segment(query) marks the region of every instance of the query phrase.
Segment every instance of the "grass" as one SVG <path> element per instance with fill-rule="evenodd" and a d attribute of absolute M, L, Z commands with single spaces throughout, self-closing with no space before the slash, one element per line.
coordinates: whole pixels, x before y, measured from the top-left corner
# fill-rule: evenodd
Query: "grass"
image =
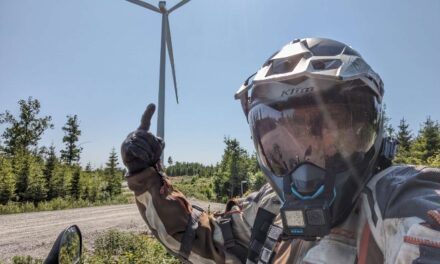
<path fill-rule="evenodd" d="M 215 199 L 215 195 L 213 191 L 213 177 L 187 176 L 179 176 L 177 177 L 170 177 L 172 183 L 175 188 L 183 193 L 187 197 L 192 197 L 201 200 L 205 201 L 209 201 Z"/>
<path fill-rule="evenodd" d="M 138 263 L 155 264 L 177 264 L 181 262 L 178 259 L 169 254 L 163 246 L 155 239 L 147 235 L 113 230 L 111 230 L 98 236 L 94 242 L 94 249 L 90 250 L 86 248 L 83 253 L 82 260 L 82 264 L 134 264 Z M 38 264 L 43 263 L 41 259 L 32 258 L 31 256 L 15 256 L 12 261 L 13 264 Z"/>
<path fill-rule="evenodd" d="M 4 205 L 0 204 L 0 215 L 5 214 L 24 213 L 31 212 L 44 211 L 61 210 L 66 209 L 87 207 L 96 206 L 131 203 L 134 199 L 132 193 L 123 193 L 121 195 L 104 200 L 101 200 L 93 202 L 88 200 L 78 199 L 79 200 L 58 198 L 48 201 L 41 202 L 36 206 L 31 202 L 27 202 L 23 203 L 19 202 L 9 202 Z"/>

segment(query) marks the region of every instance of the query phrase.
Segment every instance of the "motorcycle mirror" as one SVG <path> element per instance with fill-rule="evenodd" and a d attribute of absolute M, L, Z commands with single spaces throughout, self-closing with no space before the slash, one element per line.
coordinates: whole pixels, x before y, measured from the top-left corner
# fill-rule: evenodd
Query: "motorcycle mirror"
<path fill-rule="evenodd" d="M 44 262 L 44 264 L 75 264 L 80 263 L 82 251 L 82 236 L 79 227 L 76 225 L 72 225 L 60 233 L 53 246 L 48 256 Z"/>

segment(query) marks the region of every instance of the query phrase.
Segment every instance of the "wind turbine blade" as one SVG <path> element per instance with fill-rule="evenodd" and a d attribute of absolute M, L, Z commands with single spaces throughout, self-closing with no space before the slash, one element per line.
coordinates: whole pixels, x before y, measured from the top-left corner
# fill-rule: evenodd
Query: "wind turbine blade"
<path fill-rule="evenodd" d="M 190 1 L 191 0 L 183 0 L 168 10 L 168 13 L 170 13 L 174 11 L 176 9 Z"/>
<path fill-rule="evenodd" d="M 169 53 L 170 62 L 172 70 L 173 79 L 175 92 L 176 98 L 177 103 L 179 103 L 178 97 L 177 86 L 176 77 L 174 60 L 172 44 L 171 38 L 171 34 L 168 16 L 167 14 L 166 20 L 166 24 L 167 28 L 166 27 L 167 32 L 166 37 L 167 35 L 166 43 L 167 41 L 168 55 Z"/>
<path fill-rule="evenodd" d="M 160 9 L 148 3 L 138 0 L 125 0 L 127 1 L 138 5 L 151 10 L 156 12 L 161 13 Z"/>

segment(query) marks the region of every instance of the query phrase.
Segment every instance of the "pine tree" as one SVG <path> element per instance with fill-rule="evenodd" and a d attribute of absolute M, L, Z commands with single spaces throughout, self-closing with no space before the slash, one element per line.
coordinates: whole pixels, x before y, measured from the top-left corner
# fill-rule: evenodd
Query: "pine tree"
<path fill-rule="evenodd" d="M 67 167 L 60 164 L 57 164 L 54 169 L 52 173 L 52 175 L 49 192 L 48 191 L 48 196 L 50 195 L 51 198 L 64 197 L 65 197 L 66 193 L 65 182 L 66 174 L 69 173 L 70 175 L 70 168 L 67 168 Z"/>
<path fill-rule="evenodd" d="M 383 110 L 383 124 L 384 130 L 387 136 L 392 137 L 394 136 L 395 131 L 392 125 L 391 124 L 391 119 L 387 114 L 386 110 L 386 106 L 384 103 Z"/>
<path fill-rule="evenodd" d="M 16 188 L 15 192 L 19 199 L 21 201 L 25 200 L 25 194 L 28 187 L 29 173 L 28 175 L 29 165 L 30 161 L 31 163 L 32 156 L 28 153 L 23 150 L 17 150 L 14 155 L 12 159 L 13 170 L 16 177 Z"/>
<path fill-rule="evenodd" d="M 6 154 L 4 149 L 5 149 L 2 143 L 1 137 L 0 139 L 0 155 L 5 155 Z"/>
<path fill-rule="evenodd" d="M 438 122 L 434 122 L 429 116 L 424 123 L 412 145 L 411 150 L 412 157 L 413 163 L 420 164 L 427 164 L 430 157 L 432 157 L 440 151 L 440 127 Z"/>
<path fill-rule="evenodd" d="M 67 163 L 68 165 L 72 165 L 80 160 L 80 155 L 82 148 L 77 145 L 78 139 L 81 134 L 81 130 L 79 128 L 79 121 L 77 115 L 72 116 L 67 116 L 67 120 L 66 124 L 62 128 L 65 134 L 63 138 L 63 142 L 66 145 L 64 150 L 61 150 L 61 159 Z"/>
<path fill-rule="evenodd" d="M 39 202 L 44 200 L 47 196 L 47 190 L 46 181 L 45 177 L 43 173 L 43 164 L 39 163 L 34 157 L 30 156 L 27 161 L 26 172 L 28 176 L 28 182 L 26 192 L 22 195 L 26 200 L 34 202 L 35 205 L 38 205 Z"/>
<path fill-rule="evenodd" d="M 19 118 L 14 117 L 9 111 L 6 111 L 0 115 L 0 124 L 6 123 L 11 125 L 6 129 L 2 135 L 5 144 L 4 151 L 10 155 L 14 155 L 18 152 L 30 152 L 32 147 L 36 147 L 43 133 L 49 128 L 53 128 L 53 124 L 50 123 L 51 117 L 49 116 L 39 117 L 41 103 L 36 99 L 30 97 L 26 100 L 20 100 L 18 103 L 20 107 Z"/>
<path fill-rule="evenodd" d="M 400 121 L 398 128 L 397 137 L 398 142 L 399 140 L 399 148 L 404 151 L 408 151 L 410 150 L 412 137 L 411 132 L 409 129 L 409 125 L 403 117 Z"/>
<path fill-rule="evenodd" d="M 90 182 L 88 199 L 93 202 L 94 202 L 102 198 L 102 194 L 104 193 L 102 189 L 103 189 L 103 182 L 100 178 L 98 173 L 97 172 L 93 172 L 90 177 Z"/>
<path fill-rule="evenodd" d="M 84 200 L 89 200 L 90 189 L 91 183 L 91 172 L 83 171 L 81 173 L 80 180 L 80 184 L 81 188 L 80 193 L 80 197 Z"/>
<path fill-rule="evenodd" d="M 56 168 L 58 165 L 58 159 L 56 155 L 55 149 L 56 148 L 52 145 L 49 149 L 45 167 L 44 170 L 44 174 L 46 179 L 48 191 L 47 197 L 49 200 L 52 199 L 56 197 L 56 192 L 55 192 L 53 184 L 53 180 Z"/>
<path fill-rule="evenodd" d="M 81 171 L 79 165 L 74 171 L 72 177 L 70 187 L 70 193 L 71 197 L 77 200 L 80 198 L 81 188 L 80 183 Z"/>
<path fill-rule="evenodd" d="M 88 162 L 86 165 L 85 171 L 88 172 L 92 172 L 92 167 L 91 162 Z"/>
<path fill-rule="evenodd" d="M 240 194 L 241 181 L 248 180 L 248 160 L 249 158 L 247 153 L 244 149 L 240 147 L 238 140 L 229 138 L 225 138 L 224 142 L 226 145 L 222 159 L 220 163 L 218 171 L 215 173 L 214 184 L 214 189 L 218 196 L 223 197 L 226 195 L 230 197 Z"/>
<path fill-rule="evenodd" d="M 395 163 L 411 163 L 410 159 L 409 158 L 410 154 L 410 150 L 412 142 L 412 137 L 411 132 L 409 129 L 409 125 L 403 117 L 400 121 L 398 128 L 397 135 L 397 139 L 399 143 L 398 148 L 395 159 L 394 160 Z"/>
<path fill-rule="evenodd" d="M 118 157 L 115 148 L 113 147 L 109 157 L 109 159 L 106 165 L 107 183 L 108 181 L 107 189 L 108 193 L 112 196 L 116 195 L 121 193 L 121 190 L 122 176 L 120 172 L 117 168 L 118 164 Z"/>
<path fill-rule="evenodd" d="M 14 197 L 15 187 L 15 176 L 13 172 L 11 161 L 2 156 L 0 156 L 0 204 L 6 204 L 10 199 L 11 201 Z"/>

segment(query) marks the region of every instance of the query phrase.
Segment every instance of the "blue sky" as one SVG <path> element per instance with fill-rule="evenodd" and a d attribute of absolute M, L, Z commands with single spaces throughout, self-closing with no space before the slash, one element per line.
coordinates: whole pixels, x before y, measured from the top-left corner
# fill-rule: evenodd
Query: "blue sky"
<path fill-rule="evenodd" d="M 223 150 L 223 136 L 236 137 L 247 150 L 253 151 L 248 127 L 238 102 L 233 99 L 234 94 L 246 77 L 258 69 L 268 56 L 292 39 L 306 37 L 328 37 L 347 43 L 360 52 L 366 60 L 381 76 L 385 83 L 387 111 L 395 127 L 402 116 L 408 120 L 414 133 L 429 114 L 434 120 L 440 120 L 440 50 L 440 2 L 436 0 L 410 1 L 326 1 L 222 0 L 193 0 L 170 16 L 171 27 L 180 99 L 180 104 L 176 106 L 169 68 L 167 73 L 165 155 L 179 161 L 198 161 L 207 164 L 220 161 Z M 82 135 L 80 141 L 84 148 L 82 156 L 83 164 L 90 160 L 95 167 L 104 164 L 112 147 L 118 148 L 127 134 L 138 126 L 140 116 L 148 103 L 157 102 L 160 38 L 160 15 L 122 0 L 66 1 L 44 0 L 1 0 L 0 5 L 0 112 L 7 110 L 17 113 L 17 101 L 32 96 L 41 101 L 43 114 L 51 114 L 56 129 L 45 132 L 41 145 L 55 144 L 58 150 L 62 149 L 62 129 L 68 115 L 77 114 L 81 122 Z M 171 6 L 179 1 L 170 1 L 166 5 Z M 152 128 L 155 132 L 156 116 Z"/>

